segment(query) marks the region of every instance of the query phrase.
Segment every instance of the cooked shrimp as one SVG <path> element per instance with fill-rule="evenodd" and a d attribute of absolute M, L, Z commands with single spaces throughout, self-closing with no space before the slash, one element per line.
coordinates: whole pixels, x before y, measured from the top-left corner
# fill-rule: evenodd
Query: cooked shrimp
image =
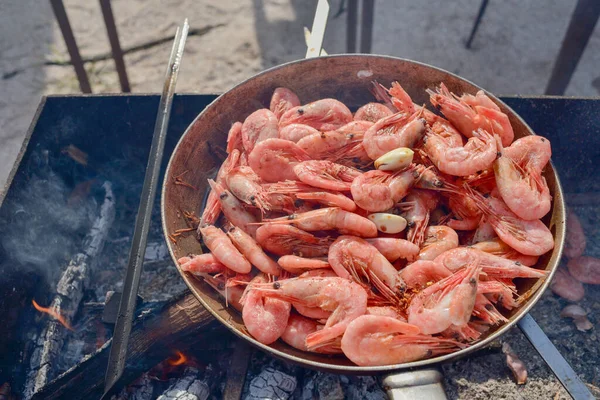
<path fill-rule="evenodd" d="M 408 322 L 419 327 L 423 334 L 433 334 L 441 332 L 451 326 L 461 327 L 469 322 L 475 303 L 477 292 L 477 284 L 481 267 L 478 260 L 474 260 L 464 268 L 424 289 L 413 297 L 408 309 Z"/>
<path fill-rule="evenodd" d="M 347 134 L 338 130 L 334 131 L 331 131 L 309 135 L 302 138 L 297 144 L 301 148 L 315 160 L 327 160 L 331 159 L 333 161 L 353 147 L 362 142 L 362 137 L 357 137 L 353 134 Z"/>
<path fill-rule="evenodd" d="M 267 255 L 264 252 L 258 243 L 253 238 L 238 227 L 233 226 L 227 230 L 227 234 L 232 242 L 251 264 L 257 267 L 261 271 L 267 274 L 278 276 L 281 271 L 277 263 Z"/>
<path fill-rule="evenodd" d="M 270 103 L 270 110 L 276 117 L 279 120 L 284 113 L 291 109 L 295 107 L 300 106 L 301 103 L 297 95 L 291 90 L 287 88 L 283 87 L 279 87 L 274 90 Z"/>
<path fill-rule="evenodd" d="M 286 255 L 279 258 L 277 262 L 283 269 L 291 273 L 295 274 L 299 274 L 308 270 L 331 268 L 327 260 L 328 259 L 312 258 L 306 258 L 293 255 Z"/>
<path fill-rule="evenodd" d="M 486 218 L 482 218 L 475 232 L 471 241 L 472 244 L 477 244 L 475 243 L 490 241 L 498 237 L 497 236 L 492 226 Z"/>
<path fill-rule="evenodd" d="M 459 239 L 457 233 L 451 228 L 447 226 L 429 226 L 425 231 L 425 240 L 418 255 L 418 259 L 423 260 L 434 260 L 437 256 L 450 249 L 458 247 L 459 243 Z"/>
<path fill-rule="evenodd" d="M 517 295 L 516 289 L 507 285 L 502 282 L 493 280 L 488 280 L 478 282 L 477 293 L 480 294 L 484 294 L 488 295 L 488 298 L 493 297 L 493 302 L 500 302 L 505 309 L 510 310 L 519 306 L 523 299 Z"/>
<path fill-rule="evenodd" d="M 361 171 L 325 160 L 312 160 L 298 163 L 292 168 L 299 180 L 309 185 L 327 190 L 340 191 L 346 191 L 350 190 L 352 182 L 356 177 L 361 175 Z"/>
<path fill-rule="evenodd" d="M 465 103 L 472 107 L 476 106 L 480 106 L 500 111 L 500 108 L 480 89 L 475 96 L 466 93 L 460 96 L 460 100 Z"/>
<path fill-rule="evenodd" d="M 217 193 L 221 208 L 225 216 L 231 223 L 240 228 L 253 237 L 255 237 L 257 228 L 256 224 L 258 220 L 255 215 L 245 209 L 242 202 L 241 202 L 230 192 L 221 185 L 209 179 L 209 184 L 213 192 Z"/>
<path fill-rule="evenodd" d="M 257 144 L 269 138 L 279 138 L 279 131 L 277 117 L 269 109 L 259 109 L 248 116 L 242 126 L 242 136 L 243 146 L 249 155 Z"/>
<path fill-rule="evenodd" d="M 409 188 L 410 190 L 419 175 L 411 166 L 408 170 L 393 172 L 374 170 L 368 171 L 354 179 L 351 185 L 351 192 L 355 203 L 363 209 L 372 212 L 387 211 L 408 194 Z"/>
<path fill-rule="evenodd" d="M 297 193 L 295 196 L 299 199 L 309 201 L 313 201 L 324 205 L 328 207 L 339 207 L 344 210 L 349 211 L 356 211 L 356 204 L 351 199 L 344 195 L 340 193 L 334 193 L 322 191 L 320 192 L 315 192 Z"/>
<path fill-rule="evenodd" d="M 226 268 L 215 256 L 210 253 L 204 253 L 206 254 L 195 255 L 192 257 L 182 257 L 178 259 L 178 263 L 180 264 L 181 270 L 192 273 L 196 275 L 202 273 L 219 273 L 224 272 Z"/>
<path fill-rule="evenodd" d="M 257 174 L 249 166 L 240 166 L 231 170 L 225 177 L 225 181 L 228 188 L 237 198 L 247 204 L 258 208 L 262 211 L 266 211 L 270 209 L 266 196 L 261 185 L 261 181 Z"/>
<path fill-rule="evenodd" d="M 368 129 L 374 125 L 374 122 L 364 121 L 359 121 L 355 120 L 346 124 L 341 127 L 336 129 L 336 131 L 341 133 L 347 135 L 349 139 L 354 139 L 361 140 Z"/>
<path fill-rule="evenodd" d="M 438 197 L 436 193 L 428 191 L 415 189 L 411 191 L 405 199 L 405 202 L 401 204 L 401 208 L 405 211 L 403 215 L 409 224 L 409 228 L 407 234 L 407 239 L 413 243 L 420 247 L 425 237 L 425 231 L 429 223 L 430 211 L 436 208 L 438 201 Z"/>
<path fill-rule="evenodd" d="M 404 239 L 390 238 L 372 238 L 365 240 L 375 247 L 388 261 L 393 262 L 400 258 L 402 258 L 411 261 L 415 259 L 419 252 L 419 247 L 413 243 Z"/>
<path fill-rule="evenodd" d="M 475 105 L 472 107 L 463 100 L 454 96 L 442 82 L 435 92 L 431 90 L 427 90 L 431 102 L 434 106 L 439 107 L 448 120 L 461 131 L 461 133 L 467 137 L 472 137 L 474 131 L 481 129 L 498 134 L 501 139 L 504 146 L 509 146 L 512 142 L 514 138 L 514 132 L 507 115 L 499 110 L 498 107 L 490 108 L 480 105 Z M 482 95 L 478 101 L 482 105 Z"/>
<path fill-rule="evenodd" d="M 394 149 L 402 147 L 413 148 L 422 137 L 425 132 L 425 120 L 420 118 L 418 113 L 411 115 L 402 112 L 393 114 L 378 121 L 370 128 L 366 132 L 363 139 L 363 146 L 370 158 L 374 160 Z"/>
<path fill-rule="evenodd" d="M 240 302 L 245 290 L 241 285 L 235 286 L 226 286 L 227 279 L 224 275 L 220 274 L 213 276 L 206 273 L 198 273 L 198 276 L 201 276 L 205 282 L 221 295 L 225 300 L 227 306 L 231 306 L 238 311 L 242 311 L 243 307 Z"/>
<path fill-rule="evenodd" d="M 532 266 L 536 264 L 539 258 L 538 256 L 530 256 L 521 254 L 496 237 L 486 241 L 481 241 L 472 245 L 473 248 L 513 261 L 518 262 L 526 266 Z"/>
<path fill-rule="evenodd" d="M 314 128 L 310 126 L 302 124 L 290 124 L 280 129 L 279 136 L 282 139 L 291 141 L 297 143 L 305 137 L 313 135 L 320 135 L 320 132 Z"/>
<path fill-rule="evenodd" d="M 308 125 L 321 131 L 329 131 L 334 130 L 352 121 L 352 114 L 348 108 L 338 100 L 326 98 L 301 106 L 295 107 L 289 110 L 281 116 L 279 123 L 281 127 L 294 123 L 299 123 Z"/>
<path fill-rule="evenodd" d="M 540 178 L 543 170 L 551 157 L 551 146 L 550 141 L 543 137 L 535 135 L 530 135 L 519 139 L 504 149 L 503 154 L 512 159 L 520 166 L 528 171 L 536 180 Z"/>
<path fill-rule="evenodd" d="M 368 306 L 367 309 L 366 315 L 370 315 L 383 316 L 394 318 L 404 322 L 407 320 L 401 314 L 396 307 L 390 306 Z"/>
<path fill-rule="evenodd" d="M 459 343 L 449 339 L 436 338 L 431 336 L 419 334 L 419 327 L 387 316 L 365 315 L 357 318 L 348 325 L 341 342 L 342 351 L 351 361 L 360 366 L 379 366 L 405 363 L 426 358 L 436 355 L 452 352 L 460 347 Z"/>
<path fill-rule="evenodd" d="M 352 236 L 340 236 L 334 241 L 329 250 L 328 260 L 331 267 L 340 277 L 353 280 L 360 283 L 372 283 L 386 299 L 393 302 L 397 302 L 402 295 L 405 287 L 403 282 L 398 272 L 390 262 L 372 245 L 360 238 Z"/>
<path fill-rule="evenodd" d="M 367 103 L 356 111 L 354 118 L 355 121 L 361 120 L 375 123 L 379 120 L 392 114 L 389 108 L 382 104 L 378 103 Z"/>
<path fill-rule="evenodd" d="M 367 308 L 367 292 L 358 284 L 342 278 L 293 278 L 275 282 L 270 289 L 265 285 L 259 285 L 255 288 L 266 296 L 304 305 L 310 307 L 318 307 L 326 311 L 333 311 L 323 328 L 306 336 L 306 346 L 309 351 L 328 344 L 336 338 L 342 335 L 351 321 L 365 313 Z"/>
<path fill-rule="evenodd" d="M 600 283 L 600 259 L 593 257 L 585 256 L 581 256 L 569 260 L 567 264 L 569 272 L 573 277 L 583 283 L 592 284 L 596 285 Z"/>
<path fill-rule="evenodd" d="M 433 261 L 425 260 L 419 260 L 409 265 L 400 271 L 400 275 L 406 284 L 408 288 L 417 289 L 421 289 L 425 287 L 430 283 L 434 283 L 450 276 L 453 273 L 441 264 Z"/>
<path fill-rule="evenodd" d="M 201 217 L 201 224 L 214 224 L 217 220 L 221 212 L 221 209 L 219 199 L 219 194 L 213 190 L 209 194 L 207 198 L 206 204 Z M 240 151 L 234 148 L 232 151 L 224 161 L 217 173 L 216 182 L 223 184 L 227 175 L 239 164 L 240 156 Z"/>
<path fill-rule="evenodd" d="M 368 219 L 353 213 L 345 211 L 339 208 L 323 208 L 315 210 L 291 215 L 287 217 L 265 220 L 272 225 L 281 224 L 292 225 L 300 229 L 307 231 L 336 230 L 343 234 L 347 234 L 365 237 L 377 237 L 377 231 L 376 225 Z"/>
<path fill-rule="evenodd" d="M 280 256 L 294 254 L 306 257 L 321 257 L 327 255 L 329 247 L 333 240 L 329 238 L 319 238 L 307 232 L 292 226 L 275 224 L 266 224 L 259 227 L 256 232 L 256 240 L 266 250 Z"/>
<path fill-rule="evenodd" d="M 310 156 L 294 143 L 283 139 L 268 139 L 257 144 L 253 151 L 249 154 L 248 161 L 251 168 L 264 180 L 268 182 L 276 182 L 289 179 L 294 181 L 296 178 L 293 168 L 299 162 L 310 160 Z"/>
<path fill-rule="evenodd" d="M 494 163 L 494 169 L 497 188 L 502 198 L 510 210 L 516 214 L 519 218 L 526 220 L 536 220 L 541 218 L 550 212 L 552 197 L 544 176 L 536 179 L 509 157 L 502 154 Z"/>
<path fill-rule="evenodd" d="M 310 307 L 302 305 L 303 304 L 293 303 L 293 306 L 299 314 L 305 317 L 310 318 L 316 320 L 327 320 L 331 315 L 331 311 L 326 311 L 318 307 Z M 334 273 L 333 276 L 317 276 L 320 277 L 338 277 Z M 314 270 L 317 271 L 319 270 Z"/>
<path fill-rule="evenodd" d="M 259 273 L 250 283 L 247 287 L 241 302 L 243 306 L 242 313 L 242 317 L 246 328 L 251 335 L 260 342 L 264 344 L 270 344 L 276 341 L 284 332 L 286 328 L 292 305 L 288 302 L 280 299 L 265 296 L 260 290 L 256 290 L 254 286 L 269 282 L 265 275 Z"/>
<path fill-rule="evenodd" d="M 295 314 L 291 314 L 288 320 L 288 324 L 281 338 L 284 342 L 297 349 L 304 351 L 310 351 L 306 346 L 306 336 L 319 330 L 321 326 L 311 319 Z M 313 350 L 315 353 L 330 354 L 338 354 L 342 353 L 341 344 L 335 341 L 331 344 L 319 347 Z"/>
<path fill-rule="evenodd" d="M 472 137 L 468 140 L 466 145 L 462 147 L 451 147 L 448 141 L 441 136 L 431 131 L 427 134 L 424 149 L 432 161 L 439 170 L 444 173 L 457 176 L 467 176 L 491 167 L 498 154 L 496 138 L 484 130 L 480 130 L 473 133 Z"/>
<path fill-rule="evenodd" d="M 243 153 L 244 149 L 242 138 L 242 122 L 235 122 L 230 129 L 228 133 L 227 142 L 227 147 L 226 149 L 228 154 L 231 154 L 233 150 L 237 150 Z"/>
<path fill-rule="evenodd" d="M 213 255 L 228 268 L 236 272 L 244 274 L 249 273 L 253 267 L 251 265 L 247 260 L 236 248 L 226 234 L 220 229 L 210 225 L 200 226 L 199 230 L 202 236 L 204 244 L 208 247 Z"/>
<path fill-rule="evenodd" d="M 582 283 L 573 277 L 565 267 L 561 266 L 557 269 L 550 287 L 552 292 L 565 299 L 573 302 L 577 302 L 583 299 L 585 295 L 585 289 Z"/>
<path fill-rule="evenodd" d="M 586 244 L 586 236 L 580 221 L 576 214 L 572 210 L 568 210 L 567 219 L 564 255 L 570 258 L 576 258 L 584 254 Z"/>

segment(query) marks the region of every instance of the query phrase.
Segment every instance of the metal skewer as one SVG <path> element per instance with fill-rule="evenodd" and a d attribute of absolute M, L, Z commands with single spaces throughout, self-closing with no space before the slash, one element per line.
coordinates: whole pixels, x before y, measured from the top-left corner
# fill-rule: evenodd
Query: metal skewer
<path fill-rule="evenodd" d="M 310 58 L 317 57 L 322 54 L 322 47 L 330 8 L 327 0 L 319 0 L 316 10 L 312 28 L 308 33 L 310 33 L 310 37 L 307 41 L 307 52 L 305 58 Z M 306 37 L 307 30 L 305 27 L 305 39 Z"/>
<path fill-rule="evenodd" d="M 135 312 L 137 296 L 146 248 L 148 233 L 151 221 L 152 207 L 154 203 L 165 142 L 175 88 L 184 48 L 189 28 L 187 18 L 182 27 L 177 29 L 169 62 L 157 117 L 138 211 L 122 295 L 119 307 L 106 373 L 103 399 L 108 398 L 120 388 L 118 383 L 123 373 L 127 354 L 128 341 L 132 326 L 132 320 Z"/>

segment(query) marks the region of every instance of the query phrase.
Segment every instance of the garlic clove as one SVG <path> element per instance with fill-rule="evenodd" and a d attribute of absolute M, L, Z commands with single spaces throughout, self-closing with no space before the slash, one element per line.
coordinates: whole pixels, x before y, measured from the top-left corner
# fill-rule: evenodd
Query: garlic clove
<path fill-rule="evenodd" d="M 402 217 L 398 215 L 387 213 L 373 213 L 368 216 L 368 219 L 375 223 L 379 231 L 392 234 L 401 232 L 405 229 L 407 225 L 407 221 Z"/>
<path fill-rule="evenodd" d="M 397 148 L 383 155 L 376 160 L 375 159 L 374 165 L 376 169 L 387 171 L 396 171 L 404 169 L 408 167 L 412 163 L 414 154 L 413 150 L 409 148 Z"/>

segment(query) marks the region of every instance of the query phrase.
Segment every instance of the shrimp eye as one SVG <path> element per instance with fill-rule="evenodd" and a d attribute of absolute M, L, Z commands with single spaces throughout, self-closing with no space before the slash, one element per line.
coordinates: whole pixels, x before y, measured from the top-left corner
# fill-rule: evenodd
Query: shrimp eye
<path fill-rule="evenodd" d="M 485 306 L 486 310 L 492 310 L 493 306 L 492 304 L 486 304 Z"/>
<path fill-rule="evenodd" d="M 278 282 L 274 282 L 273 284 L 273 288 L 275 289 L 279 289 L 281 286 L 282 285 Z"/>
<path fill-rule="evenodd" d="M 292 220 L 296 218 L 296 215 L 294 214 L 292 214 L 287 217 L 288 220 Z"/>
<path fill-rule="evenodd" d="M 475 278 L 471 278 L 469 281 L 469 282 L 471 285 L 475 285 L 477 282 Z"/>
<path fill-rule="evenodd" d="M 256 198 L 253 194 L 249 199 L 250 199 L 250 201 L 254 202 Z"/>
<path fill-rule="evenodd" d="M 294 206 L 297 208 L 301 207 L 304 203 L 304 201 L 300 199 L 296 199 L 294 202 Z"/>
<path fill-rule="evenodd" d="M 502 155 L 502 153 L 501 152 L 497 152 L 497 158 L 501 157 Z"/>
<path fill-rule="evenodd" d="M 225 283 L 223 282 L 219 282 L 217 286 L 219 290 L 225 290 Z"/>
<path fill-rule="evenodd" d="M 347 135 L 348 139 L 353 139 L 354 135 L 354 134 L 351 133 Z"/>
<path fill-rule="evenodd" d="M 236 227 L 234 226 L 232 226 L 229 230 L 229 232 L 231 232 L 235 231 Z"/>
<path fill-rule="evenodd" d="M 413 172 L 413 176 L 416 180 L 418 178 L 420 174 L 418 173 L 420 172 L 414 171 Z"/>
<path fill-rule="evenodd" d="M 413 228 L 415 226 L 415 222 L 413 221 L 410 221 L 410 223 L 409 221 L 407 225 L 409 228 Z"/>
<path fill-rule="evenodd" d="M 298 114 L 302 115 L 304 114 L 304 110 L 301 108 L 300 108 L 297 110 Z"/>
<path fill-rule="evenodd" d="M 221 198 L 219 199 L 223 199 L 222 200 L 227 198 L 228 196 L 229 195 L 225 192 L 224 192 L 222 193 L 221 193 L 219 197 Z"/>
<path fill-rule="evenodd" d="M 437 180 L 434 182 L 434 186 L 439 188 L 443 187 L 443 182 L 438 180 Z"/>
<path fill-rule="evenodd" d="M 515 265 L 520 266 L 522 265 L 521 262 L 517 261 L 516 260 Z"/>
<path fill-rule="evenodd" d="M 325 133 L 322 132 L 320 137 L 323 139 L 327 138 L 326 137 Z"/>
<path fill-rule="evenodd" d="M 545 138 L 542 137 L 541 140 L 541 142 L 545 142 Z"/>

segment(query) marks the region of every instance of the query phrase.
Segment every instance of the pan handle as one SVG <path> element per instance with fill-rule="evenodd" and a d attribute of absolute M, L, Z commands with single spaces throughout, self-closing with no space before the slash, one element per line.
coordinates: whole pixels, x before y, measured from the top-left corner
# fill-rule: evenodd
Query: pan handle
<path fill-rule="evenodd" d="M 447 398 L 443 385 L 443 375 L 440 369 L 436 367 L 422 369 L 395 373 L 385 376 L 382 382 L 383 387 L 387 394 L 390 400 L 411 400 L 415 399 L 424 400 L 446 400 Z"/>

